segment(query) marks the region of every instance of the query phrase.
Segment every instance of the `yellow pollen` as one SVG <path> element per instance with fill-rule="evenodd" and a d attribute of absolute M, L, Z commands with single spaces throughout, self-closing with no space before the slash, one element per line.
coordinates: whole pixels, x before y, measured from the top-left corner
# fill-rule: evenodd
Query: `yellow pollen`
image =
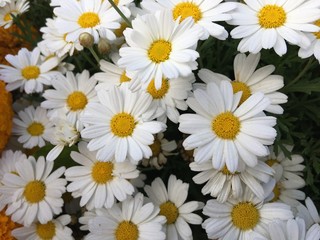
<path fill-rule="evenodd" d="M 116 4 L 114 5 L 117 5 L 119 4 L 119 0 L 114 0 L 112 1 Z"/>
<path fill-rule="evenodd" d="M 93 166 L 91 171 L 91 175 L 94 181 L 99 184 L 105 184 L 114 178 L 112 174 L 113 172 L 113 167 L 114 167 L 112 162 L 101 162 L 97 161 Z"/>
<path fill-rule="evenodd" d="M 166 79 L 162 79 L 161 89 L 156 89 L 155 84 L 154 78 L 149 84 L 147 88 L 147 92 L 154 98 L 152 99 L 160 99 L 164 97 L 167 93 L 169 89 L 169 81 Z"/>
<path fill-rule="evenodd" d="M 122 75 L 120 77 L 120 83 L 127 82 L 129 82 L 131 79 L 126 75 L 126 71 L 123 71 Z"/>
<path fill-rule="evenodd" d="M 86 12 L 81 15 L 78 20 L 78 24 L 82 27 L 80 28 L 92 28 L 99 24 L 100 23 L 100 19 L 98 15 L 96 13 L 92 12 Z"/>
<path fill-rule="evenodd" d="M 69 95 L 67 99 L 67 104 L 71 111 L 75 111 L 82 110 L 84 109 L 88 102 L 86 95 L 82 92 L 78 91 L 75 91 Z"/>
<path fill-rule="evenodd" d="M 152 152 L 152 156 L 156 157 L 157 156 L 161 153 L 161 142 L 156 138 L 154 141 L 154 143 L 148 146 L 151 148 Z"/>
<path fill-rule="evenodd" d="M 116 37 L 120 38 L 119 37 L 123 36 L 123 32 L 128 26 L 129 25 L 125 22 L 122 22 L 120 28 L 119 28 L 115 30 L 114 31 L 114 32 L 116 36 Z"/>
<path fill-rule="evenodd" d="M 148 56 L 150 60 L 156 63 L 164 62 L 164 61 L 168 60 L 172 49 L 171 43 L 169 41 L 163 40 L 156 40 L 158 41 L 154 41 L 150 46 L 148 50 Z"/>
<path fill-rule="evenodd" d="M 110 124 L 112 133 L 117 136 L 120 137 L 126 137 L 131 136 L 135 128 L 135 124 L 136 125 L 134 117 L 129 114 L 125 113 L 119 113 L 112 117 Z"/>
<path fill-rule="evenodd" d="M 118 226 L 115 232 L 115 236 L 116 240 L 138 240 L 139 236 L 139 232 L 138 228 L 135 224 L 130 221 L 122 221 Z"/>
<path fill-rule="evenodd" d="M 241 202 L 236 205 L 233 208 L 231 212 L 231 216 L 233 224 L 236 227 L 243 231 L 246 231 L 252 229 L 258 224 L 260 219 L 260 215 L 258 209 L 250 202 Z"/>
<path fill-rule="evenodd" d="M 279 161 L 275 159 L 267 159 L 269 160 L 265 161 L 266 164 L 271 167 L 276 163 L 279 163 Z"/>
<path fill-rule="evenodd" d="M 222 170 L 220 170 L 221 173 L 228 176 L 233 175 L 239 174 L 239 172 L 231 173 L 228 169 L 226 165 L 225 164 Z"/>
<path fill-rule="evenodd" d="M 223 139 L 231 140 L 235 138 L 239 132 L 240 130 L 240 123 L 239 119 L 230 112 L 224 112 L 215 117 L 212 122 L 212 131 L 214 131 L 217 136 Z"/>
<path fill-rule="evenodd" d="M 56 229 L 55 224 L 51 221 L 47 222 L 49 223 L 43 224 L 37 223 L 36 226 L 36 232 L 39 237 L 43 240 L 52 240 L 56 233 Z"/>
<path fill-rule="evenodd" d="M 38 77 L 40 74 L 40 70 L 38 66 L 28 66 L 24 68 L 21 71 L 22 76 L 27 80 L 34 79 L 38 78 Z"/>
<path fill-rule="evenodd" d="M 244 83 L 239 81 L 233 81 L 231 82 L 233 89 L 233 93 L 238 93 L 236 92 L 242 91 L 242 94 L 239 104 L 240 105 L 245 101 L 251 96 L 251 91 L 247 84 Z"/>
<path fill-rule="evenodd" d="M 180 16 L 181 16 L 180 21 L 181 22 L 185 19 L 189 17 L 192 17 L 196 23 L 198 21 L 202 18 L 202 13 L 200 9 L 196 4 L 189 2 L 183 2 L 176 5 L 173 10 L 173 17 L 175 20 Z"/>
<path fill-rule="evenodd" d="M 263 28 L 277 28 L 283 26 L 286 21 L 287 18 L 285 10 L 284 11 L 283 7 L 275 5 L 266 5 L 259 11 L 258 15 L 259 25 Z"/>
<path fill-rule="evenodd" d="M 279 183 L 277 183 L 274 188 L 273 190 L 274 196 L 272 200 L 271 201 L 271 202 L 275 202 L 278 201 L 281 194 L 281 184 Z"/>
<path fill-rule="evenodd" d="M 39 136 L 43 134 L 45 128 L 44 128 L 43 124 L 37 122 L 33 122 L 28 126 L 27 131 L 31 136 Z"/>
<path fill-rule="evenodd" d="M 29 182 L 25 187 L 24 192 L 24 196 L 29 203 L 37 203 L 43 200 L 45 196 L 46 188 L 46 187 L 43 181 L 36 180 Z"/>
<path fill-rule="evenodd" d="M 317 39 L 320 39 L 320 31 L 316 32 L 314 34 Z M 314 24 L 319 27 L 320 27 L 320 19 L 318 20 L 314 23 Z"/>
<path fill-rule="evenodd" d="M 159 215 L 161 215 L 165 216 L 167 220 L 167 224 L 171 224 L 175 223 L 179 215 L 178 209 L 175 205 L 175 204 L 169 201 L 166 202 L 160 205 L 160 211 Z"/>

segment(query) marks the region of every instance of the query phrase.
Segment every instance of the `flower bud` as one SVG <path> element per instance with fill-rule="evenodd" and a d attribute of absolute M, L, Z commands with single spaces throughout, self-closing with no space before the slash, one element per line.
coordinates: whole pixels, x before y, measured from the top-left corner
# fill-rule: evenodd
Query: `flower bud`
<path fill-rule="evenodd" d="M 88 48 L 92 47 L 94 43 L 94 39 L 92 35 L 88 33 L 84 32 L 85 33 L 81 33 L 79 37 L 79 41 L 82 46 Z"/>
<path fill-rule="evenodd" d="M 100 54 L 104 55 L 108 53 L 111 47 L 107 40 L 108 39 L 100 38 L 99 42 L 98 43 L 98 50 Z"/>

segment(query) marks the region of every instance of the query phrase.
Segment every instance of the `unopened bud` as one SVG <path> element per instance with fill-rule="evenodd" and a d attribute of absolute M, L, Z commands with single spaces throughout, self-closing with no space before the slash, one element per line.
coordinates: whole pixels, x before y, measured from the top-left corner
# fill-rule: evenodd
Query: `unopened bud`
<path fill-rule="evenodd" d="M 107 40 L 103 38 L 100 38 L 99 42 L 98 43 L 98 49 L 99 53 L 103 55 L 107 54 L 110 50 L 111 47 Z"/>
<path fill-rule="evenodd" d="M 94 39 L 92 35 L 88 33 L 84 32 L 85 33 L 81 33 L 79 37 L 79 41 L 82 46 L 88 48 L 92 47 L 94 43 Z"/>

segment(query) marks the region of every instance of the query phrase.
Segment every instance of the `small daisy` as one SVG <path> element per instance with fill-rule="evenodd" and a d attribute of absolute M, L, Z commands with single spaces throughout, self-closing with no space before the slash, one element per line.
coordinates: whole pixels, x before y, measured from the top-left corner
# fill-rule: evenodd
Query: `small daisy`
<path fill-rule="evenodd" d="M 170 175 L 168 182 L 168 189 L 165 185 L 161 179 L 157 178 L 152 182 L 151 186 L 147 185 L 143 188 L 152 202 L 157 206 L 159 206 L 160 210 L 159 215 L 165 216 L 167 221 L 165 226 L 167 239 L 192 239 L 192 233 L 191 229 L 187 223 L 192 224 L 197 224 L 197 225 L 202 223 L 202 218 L 192 212 L 197 210 L 202 209 L 204 203 L 195 201 L 185 202 L 187 198 L 188 194 L 189 184 L 185 183 L 178 179 L 174 175 Z"/>
<path fill-rule="evenodd" d="M 54 219 L 51 220 L 46 223 L 39 223 L 39 222 L 31 224 L 30 226 L 25 226 L 20 228 L 16 228 L 13 232 L 12 230 L 12 235 L 18 240 L 27 240 L 25 239 L 32 240 L 42 240 L 46 239 L 59 240 L 73 240 L 72 234 L 72 230 L 68 227 L 66 225 L 70 223 L 71 219 L 72 218 L 68 215 L 62 215 Z"/>
<path fill-rule="evenodd" d="M 52 85 L 54 89 L 49 89 L 44 92 L 43 96 L 46 100 L 41 103 L 42 107 L 56 111 L 64 110 L 67 114 L 67 118 L 72 124 L 76 124 L 86 108 L 90 102 L 94 102 L 97 101 L 96 93 L 95 89 L 96 82 L 94 78 L 89 76 L 89 71 L 85 70 L 82 73 L 74 75 L 72 72 L 67 72 L 66 76 L 59 79 L 52 80 Z"/>
<path fill-rule="evenodd" d="M 124 33 L 126 41 L 129 46 L 122 47 L 119 53 L 121 57 L 118 62 L 119 66 L 125 68 L 129 71 L 137 71 L 142 82 L 148 84 L 154 78 L 156 90 L 161 87 L 163 75 L 166 78 L 176 78 L 181 76 L 185 77 L 189 75 L 197 68 L 197 64 L 196 60 L 199 56 L 198 52 L 194 50 L 202 32 L 200 28 L 195 26 L 192 18 L 187 18 L 179 24 L 179 20 L 174 20 L 170 11 L 159 11 L 153 14 L 147 14 L 142 17 L 138 15 L 132 22 L 133 28 L 127 28 Z"/>
<path fill-rule="evenodd" d="M 100 37 L 105 38 L 109 40 L 114 40 L 116 37 L 112 30 L 121 27 L 119 22 L 120 16 L 110 4 L 109 1 L 94 0 L 90 1 L 84 0 L 70 0 L 68 1 L 60 1 L 60 6 L 55 8 L 54 9 L 54 13 L 57 17 L 55 24 L 60 34 L 65 34 L 65 40 L 69 42 L 78 42 L 80 34 L 86 32 L 92 35 L 96 44 Z"/>
<path fill-rule="evenodd" d="M 221 170 L 217 170 L 213 168 L 210 162 L 199 164 L 193 162 L 189 165 L 192 171 L 202 172 L 193 177 L 193 181 L 198 184 L 202 184 L 206 182 L 205 186 L 202 189 L 202 194 L 209 194 L 213 197 L 217 198 L 217 201 L 221 202 L 225 202 L 229 197 L 238 198 L 243 195 L 243 186 L 247 186 L 260 200 L 264 200 L 266 196 L 264 191 L 263 184 L 267 184 L 274 173 L 273 169 L 263 162 L 259 161 L 255 167 L 246 167 L 242 170 L 232 173 L 225 167 Z"/>
<path fill-rule="evenodd" d="M 313 55 L 319 62 L 320 64 L 320 29 L 319 31 L 311 33 L 306 33 L 305 35 L 310 41 L 312 43 L 305 48 L 300 48 L 298 53 L 299 57 L 303 58 L 307 58 Z M 320 27 L 320 19 L 319 19 L 313 23 L 319 27 Z"/>
<path fill-rule="evenodd" d="M 167 238 L 162 231 L 162 226 L 166 219 L 162 216 L 158 216 L 159 208 L 155 207 L 152 203 L 144 203 L 143 196 L 140 192 L 134 198 L 129 198 L 123 202 L 113 205 L 113 207 L 109 209 L 97 209 L 96 212 L 101 211 L 102 213 L 89 220 L 88 227 L 90 232 L 86 237 L 87 240 L 105 240 L 107 238 L 111 240 L 144 240 L 148 239 L 159 240 L 163 240 Z"/>
<path fill-rule="evenodd" d="M 247 56 L 244 54 L 239 54 L 235 57 L 234 62 L 234 81 L 232 81 L 228 78 L 223 75 L 215 73 L 207 69 L 201 69 L 198 74 L 201 80 L 207 83 L 214 81 L 219 82 L 223 80 L 227 80 L 231 82 L 233 89 L 234 93 L 242 91 L 242 96 L 240 101 L 240 105 L 253 94 L 257 92 L 262 92 L 267 97 L 271 100 L 271 104 L 264 110 L 276 114 L 283 114 L 283 108 L 279 104 L 287 103 L 287 96 L 284 94 L 276 91 L 284 86 L 283 76 L 277 75 L 270 75 L 276 68 L 272 65 L 268 65 L 264 67 L 260 68 L 256 70 L 258 64 L 260 59 L 260 53 L 256 54 L 250 54 Z"/>
<path fill-rule="evenodd" d="M 179 19 L 181 21 L 189 17 L 192 17 L 196 25 L 200 26 L 203 30 L 203 34 L 200 39 L 207 39 L 210 35 L 217 38 L 221 40 L 225 40 L 227 38 L 228 34 L 224 27 L 214 22 L 221 21 L 231 20 L 231 16 L 229 12 L 236 8 L 236 4 L 232 3 L 220 3 L 224 0 L 214 0 L 216 1 L 208 0 L 156 0 L 158 1 L 150 0 L 143 0 L 141 3 L 142 8 L 146 9 L 153 13 L 159 10 L 159 9 L 163 10 L 167 9 L 171 11 L 174 19 L 175 20 Z"/>
<path fill-rule="evenodd" d="M 287 48 L 285 40 L 290 44 L 307 46 L 311 43 L 304 36 L 302 32 L 316 32 L 320 28 L 312 24 L 312 22 L 318 20 L 320 13 L 320 2 L 317 0 L 302 1 L 292 0 L 282 1 L 284 0 L 261 1 L 244 0 L 245 4 L 239 3 L 237 7 L 232 14 L 232 19 L 228 23 L 239 26 L 232 30 L 231 33 L 232 38 L 239 39 L 243 38 L 238 45 L 238 49 L 240 52 L 244 52 L 248 51 L 253 53 L 257 53 L 262 49 L 269 49 L 273 48 L 278 55 L 281 56 L 287 52 Z M 303 16 L 300 15 L 303 11 Z"/>
<path fill-rule="evenodd" d="M 114 158 L 116 162 L 122 162 L 127 159 L 136 163 L 144 158 L 148 158 L 152 156 L 152 152 L 150 146 L 154 140 L 154 134 L 164 131 L 166 127 L 163 123 L 156 121 L 152 121 L 156 109 L 152 104 L 152 100 L 150 96 L 144 93 L 132 92 L 128 89 L 128 86 L 123 84 L 118 87 L 114 87 L 108 91 L 102 90 L 98 92 L 99 103 L 93 103 L 89 104 L 87 109 L 81 119 L 86 128 L 81 131 L 81 136 L 90 140 L 87 148 L 91 151 L 97 150 L 97 159 L 104 161 Z"/>
<path fill-rule="evenodd" d="M 320 218 L 319 213 L 315 205 L 311 199 L 309 198 L 311 197 L 307 197 L 305 200 L 305 207 L 304 205 L 300 203 L 296 208 L 297 210 L 297 216 L 302 218 L 305 220 L 307 229 L 308 229 L 315 225 L 320 226 Z"/>
<path fill-rule="evenodd" d="M 23 144 L 24 148 L 30 149 L 37 146 L 41 147 L 45 146 L 45 141 L 49 141 L 51 135 L 53 130 L 53 125 L 47 116 L 47 111 L 40 107 L 34 108 L 32 105 L 22 111 L 18 112 L 18 118 L 15 117 L 13 120 L 14 125 L 13 126 L 12 133 L 19 136 L 18 141 Z"/>
<path fill-rule="evenodd" d="M 9 54 L 4 58 L 13 66 L 9 66 L 0 64 L 0 75 L 1 79 L 8 83 L 6 87 L 9 91 L 19 88 L 29 94 L 36 92 L 43 92 L 43 84 L 47 85 L 51 85 L 51 80 L 54 78 L 61 78 L 61 73 L 57 71 L 52 71 L 59 63 L 58 58 L 51 58 L 43 62 L 40 57 L 40 52 L 39 48 L 34 48 L 30 53 L 26 48 L 22 48 L 16 56 Z"/>
<path fill-rule="evenodd" d="M 8 2 L 8 3 L 0 8 L 0 27 L 4 27 L 6 29 L 12 26 L 13 22 L 13 19 L 11 15 L 12 15 L 16 16 L 24 13 L 28 11 L 29 7 L 29 2 L 25 0 L 12 0 L 6 1 L 0 1 L 1 4 Z"/>
<path fill-rule="evenodd" d="M 179 119 L 179 130 L 184 133 L 192 135 L 184 140 L 183 145 L 186 150 L 195 149 L 194 153 L 195 161 L 200 164 L 211 160 L 214 168 L 220 171 L 226 165 L 227 169 L 233 173 L 237 170 L 239 159 L 243 159 L 247 166 L 254 167 L 258 162 L 257 156 L 265 156 L 269 153 L 268 148 L 264 145 L 271 145 L 275 139 L 276 133 L 273 127 L 276 123 L 275 117 L 265 116 L 262 111 L 269 107 L 270 101 L 261 93 L 255 93 L 238 107 L 241 96 L 241 92 L 234 94 L 231 83 L 227 81 L 222 81 L 219 86 L 212 82 L 206 85 L 206 90 L 198 89 L 194 90 L 194 97 L 188 98 L 187 103 L 196 114 L 182 114 Z"/>
<path fill-rule="evenodd" d="M 81 207 L 85 205 L 88 210 L 95 208 L 100 208 L 104 207 L 109 208 L 114 204 L 115 200 L 123 201 L 134 192 L 134 188 L 128 180 L 136 178 L 139 176 L 139 172 L 134 164 L 127 162 L 120 163 L 109 161 L 98 161 L 96 158 L 96 152 L 92 152 L 87 149 L 87 144 L 81 141 L 78 145 L 80 153 L 76 152 L 71 152 L 71 158 L 80 165 L 68 168 L 65 173 L 66 179 L 71 182 L 67 187 L 67 191 L 72 192 L 72 196 L 76 198 L 81 196 L 80 205 Z"/>
<path fill-rule="evenodd" d="M 284 220 L 292 219 L 293 215 L 289 206 L 283 203 L 267 203 L 265 204 L 260 200 L 252 195 L 250 191 L 245 190 L 243 196 L 237 199 L 233 198 L 229 198 L 226 203 L 221 203 L 216 200 L 209 200 L 206 204 L 203 210 L 203 214 L 209 217 L 202 225 L 206 231 L 209 238 L 220 240 L 224 239 L 233 240 L 247 240 L 252 232 L 262 231 L 267 231 L 267 224 L 277 219 Z"/>
<path fill-rule="evenodd" d="M 0 186 L 0 192 L 5 195 L 11 198 L 12 202 L 9 203 L 5 214 L 10 214 L 13 221 L 20 223 L 26 226 L 30 226 L 34 221 L 38 221 L 43 224 L 52 220 L 54 214 L 59 214 L 62 210 L 63 201 L 61 196 L 65 191 L 66 180 L 62 178 L 58 178 L 65 172 L 65 167 L 61 167 L 51 173 L 53 166 L 53 162 L 49 162 L 45 161 L 44 157 L 40 157 L 36 162 L 35 157 L 31 156 L 26 160 L 24 160 L 16 164 L 16 173 L 6 173 L 1 182 L 4 184 Z"/>

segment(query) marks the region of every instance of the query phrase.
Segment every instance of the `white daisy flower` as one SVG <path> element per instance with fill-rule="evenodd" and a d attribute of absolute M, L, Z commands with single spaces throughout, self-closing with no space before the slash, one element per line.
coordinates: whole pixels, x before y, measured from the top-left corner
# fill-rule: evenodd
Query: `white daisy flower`
<path fill-rule="evenodd" d="M 13 19 L 11 15 L 12 15 L 16 16 L 24 13 L 28 11 L 29 7 L 29 2 L 26 0 L 12 0 L 6 1 L 0 1 L 2 5 L 3 5 L 4 2 L 6 5 L 0 7 L 0 27 L 4 27 L 6 29 L 12 26 L 13 22 Z"/>
<path fill-rule="evenodd" d="M 269 107 L 270 101 L 261 93 L 255 93 L 238 107 L 241 96 L 241 92 L 233 94 L 232 84 L 227 81 L 222 81 L 219 86 L 214 83 L 207 84 L 206 90 L 198 89 L 194 90 L 194 97 L 189 97 L 187 103 L 192 110 L 195 111 L 195 114 L 182 114 L 179 119 L 179 130 L 184 133 L 192 134 L 184 140 L 183 145 L 186 150 L 195 149 L 194 154 L 195 162 L 200 164 L 211 160 L 214 168 L 220 171 L 226 165 L 229 171 L 233 173 L 237 170 L 239 159 L 243 159 L 246 165 L 253 167 L 257 165 L 258 161 L 257 156 L 265 156 L 269 153 L 268 148 L 264 145 L 271 145 L 275 139 L 276 133 L 273 127 L 276 123 L 275 117 L 265 116 L 262 111 Z"/>
<path fill-rule="evenodd" d="M 203 214 L 208 216 L 209 218 L 205 220 L 202 226 L 206 231 L 209 238 L 220 240 L 224 239 L 233 240 L 248 240 L 252 232 L 267 231 L 267 224 L 277 219 L 284 220 L 292 219 L 293 215 L 289 206 L 283 203 L 264 203 L 253 195 L 252 195 L 250 191 L 245 190 L 244 195 L 238 199 L 230 198 L 225 203 L 221 203 L 216 200 L 209 200 L 206 204 L 203 210 Z"/>
<path fill-rule="evenodd" d="M 174 20 L 170 11 L 159 11 L 153 14 L 147 14 L 142 17 L 138 15 L 132 22 L 132 28 L 127 28 L 123 33 L 125 36 L 126 41 L 129 46 L 122 47 L 119 51 L 121 57 L 118 62 L 119 66 L 126 68 L 127 71 L 137 71 L 142 82 L 147 84 L 154 78 L 156 90 L 160 88 L 162 83 L 162 77 L 169 78 L 176 78 L 181 76 L 185 77 L 189 75 L 197 68 L 197 64 L 196 60 L 199 56 L 198 52 L 194 50 L 202 32 L 200 28 L 195 26 L 192 18 L 187 18 L 179 24 L 179 20 Z"/>
<path fill-rule="evenodd" d="M 81 136 L 90 140 L 87 148 L 91 151 L 97 150 L 97 159 L 104 161 L 113 159 L 117 162 L 122 162 L 127 159 L 136 163 L 143 158 L 148 158 L 153 155 L 149 146 L 154 142 L 154 134 L 164 131 L 166 127 L 163 123 L 151 120 L 155 118 L 154 114 L 156 109 L 152 104 L 152 100 L 150 96 L 144 93 L 135 92 L 131 92 L 126 85 L 123 84 L 119 87 L 114 87 L 108 91 L 102 90 L 98 92 L 99 103 L 93 103 L 89 104 L 87 109 L 81 119 L 86 128 L 81 131 Z"/>
<path fill-rule="evenodd" d="M 189 165 L 192 171 L 202 172 L 193 177 L 193 181 L 198 184 L 206 183 L 202 189 L 202 194 L 209 194 L 213 197 L 217 198 L 217 201 L 224 203 L 229 197 L 238 198 L 242 196 L 244 191 L 242 186 L 247 186 L 260 200 L 264 200 L 266 196 L 264 191 L 263 184 L 267 184 L 274 173 L 273 169 L 263 162 L 259 161 L 255 167 L 244 167 L 244 169 L 236 171 L 235 173 L 231 173 L 226 166 L 221 170 L 217 170 L 213 168 L 211 163 L 207 162 L 202 164 L 198 164 L 195 162 L 193 162 Z"/>
<path fill-rule="evenodd" d="M 40 107 L 34 108 L 34 106 L 30 106 L 21 111 L 18 112 L 18 119 L 16 116 L 13 120 L 13 126 L 12 133 L 19 136 L 18 141 L 23 144 L 23 147 L 30 149 L 37 146 L 41 147 L 45 146 L 45 141 L 49 141 L 53 130 L 53 125 L 47 116 L 47 111 Z"/>
<path fill-rule="evenodd" d="M 80 34 L 86 32 L 92 35 L 94 38 L 95 43 L 98 43 L 100 37 L 109 39 L 110 40 L 114 40 L 116 37 L 112 30 L 120 27 L 120 23 L 118 22 L 120 18 L 119 14 L 110 5 L 109 1 L 94 0 L 90 1 L 84 0 L 70 0 L 68 1 L 60 1 L 60 6 L 55 8 L 54 9 L 54 13 L 57 17 L 55 24 L 60 34 L 65 34 L 65 40 L 69 42 L 78 42 Z"/>
<path fill-rule="evenodd" d="M 262 92 L 267 97 L 271 100 L 271 104 L 264 110 L 276 114 L 283 114 L 283 108 L 279 104 L 287 103 L 287 96 L 284 94 L 276 91 L 284 86 L 283 76 L 277 75 L 270 75 L 275 69 L 274 65 L 268 65 L 263 67 L 256 70 L 258 64 L 260 59 L 260 53 L 256 54 L 250 54 L 247 56 L 244 54 L 239 54 L 235 57 L 234 62 L 234 81 L 223 75 L 215 73 L 207 69 L 201 69 L 198 74 L 201 80 L 207 83 L 214 81 L 219 82 L 223 80 L 227 80 L 231 82 L 233 89 L 234 93 L 242 91 L 242 96 L 240 101 L 240 105 L 253 94 L 257 92 Z"/>
<path fill-rule="evenodd" d="M 83 215 L 79 218 L 79 223 L 83 225 L 80 226 L 80 230 L 85 231 L 89 231 L 89 221 L 93 221 L 91 220 L 98 216 L 108 215 L 108 210 L 106 208 L 102 208 L 96 209 L 98 208 L 93 208 L 93 209 L 89 211 L 85 211 Z"/>
<path fill-rule="evenodd" d="M 71 217 L 68 215 L 62 215 L 54 219 L 51 220 L 46 223 L 39 223 L 39 222 L 31 224 L 30 226 L 26 226 L 14 229 L 11 234 L 18 240 L 27 240 L 25 239 L 32 240 L 41 240 L 45 239 L 60 240 L 73 240 L 72 234 L 72 230 L 69 227 L 65 226 L 71 222 Z"/>
<path fill-rule="evenodd" d="M 305 206 L 302 204 L 300 203 L 297 207 L 296 205 L 297 212 L 297 216 L 303 218 L 305 221 L 307 229 L 308 229 L 315 225 L 320 226 L 320 218 L 319 213 L 315 205 L 311 199 L 309 198 L 311 197 L 307 197 L 305 200 Z"/>
<path fill-rule="evenodd" d="M 43 84 L 47 85 L 51 85 L 51 81 L 54 77 L 59 79 L 62 76 L 60 72 L 52 70 L 59 64 L 58 58 L 51 58 L 43 62 L 40 57 L 40 52 L 39 48 L 34 48 L 30 53 L 26 48 L 22 48 L 15 56 L 10 54 L 6 55 L 5 59 L 13 66 L 9 66 L 0 64 L 0 75 L 1 79 L 7 83 L 6 89 L 9 91 L 19 88 L 27 93 L 42 92 L 43 90 Z"/>
<path fill-rule="evenodd" d="M 121 203 L 115 204 L 111 209 L 97 209 L 96 212 L 101 211 L 102 213 L 92 219 L 90 219 L 88 225 L 90 233 L 86 237 L 87 240 L 103 240 L 107 237 L 111 240 L 127 240 L 132 239 L 139 240 L 143 240 L 152 238 L 154 240 L 163 240 L 167 238 L 162 231 L 162 226 L 166 219 L 162 216 L 158 216 L 159 209 L 151 203 L 144 203 L 142 194 L 138 193 L 135 197 L 131 198 L 131 197 Z"/>
<path fill-rule="evenodd" d="M 236 4 L 232 3 L 228 3 L 222 2 L 224 0 L 157 0 L 143 0 L 141 3 L 141 7 L 153 13 L 159 10 L 170 10 L 173 16 L 174 20 L 180 19 L 180 22 L 189 17 L 192 17 L 196 25 L 200 26 L 203 30 L 203 34 L 200 39 L 207 39 L 210 35 L 224 41 L 228 37 L 228 33 L 223 26 L 222 26 L 214 22 L 221 21 L 231 20 L 231 16 L 229 12 L 236 8 Z"/>
<path fill-rule="evenodd" d="M 313 55 L 319 62 L 320 64 L 320 29 L 319 31 L 311 33 L 307 33 L 305 34 L 308 39 L 310 40 L 311 44 L 304 48 L 302 47 L 300 48 L 298 53 L 299 57 L 303 58 L 307 58 Z M 319 27 L 320 27 L 320 19 L 319 19 L 313 23 Z"/>
<path fill-rule="evenodd" d="M 287 52 L 287 48 L 285 40 L 291 44 L 297 45 L 308 46 L 310 43 L 304 36 L 302 32 L 315 32 L 319 30 L 319 28 L 311 23 L 317 20 L 320 14 L 320 2 L 317 0 L 311 0 L 307 1 L 303 0 L 289 0 L 285 1 L 281 0 L 265 1 L 244 0 L 245 4 L 239 3 L 237 7 L 232 15 L 232 19 L 228 23 L 239 26 L 232 30 L 231 33 L 232 38 L 239 39 L 243 38 L 238 45 L 238 49 L 240 52 L 244 52 L 248 51 L 253 53 L 257 53 L 262 49 L 269 49 L 273 48 L 278 55 L 281 56 Z"/>
<path fill-rule="evenodd" d="M 75 75 L 71 72 L 67 72 L 66 77 L 62 77 L 62 79 L 56 79 L 52 81 L 52 85 L 54 89 L 49 89 L 44 92 L 43 96 L 46 100 L 41 103 L 41 106 L 48 109 L 58 110 L 58 111 L 62 110 L 66 112 L 67 118 L 72 124 L 76 124 L 87 107 L 89 103 L 97 101 L 96 93 L 95 89 L 96 81 L 94 78 L 89 76 L 89 71 L 85 70 L 83 72 Z"/>
<path fill-rule="evenodd" d="M 67 191 L 72 192 L 72 196 L 76 198 L 81 196 L 80 205 L 81 207 L 85 205 L 88 210 L 95 208 L 100 208 L 104 207 L 109 208 L 115 203 L 115 199 L 123 201 L 134 192 L 134 188 L 128 180 L 136 178 L 139 176 L 139 172 L 134 164 L 127 162 L 119 163 L 111 161 L 98 161 L 96 158 L 96 152 L 92 152 L 87 149 L 87 144 L 81 141 L 78 145 L 80 153 L 76 152 L 71 152 L 71 158 L 80 165 L 68 168 L 65 173 L 66 179 L 71 182 L 67 187 Z"/>
<path fill-rule="evenodd" d="M 24 160 L 16 164 L 16 173 L 6 173 L 1 181 L 3 185 L 0 186 L 0 192 L 5 195 L 11 198 L 12 202 L 9 203 L 5 214 L 11 215 L 12 220 L 22 224 L 25 226 L 30 226 L 33 222 L 38 221 L 43 224 L 44 224 L 52 220 L 54 214 L 58 214 L 61 213 L 63 204 L 62 195 L 65 191 L 66 180 L 62 178 L 58 178 L 65 172 L 65 167 L 61 167 L 53 172 L 51 173 L 53 166 L 53 162 L 49 162 L 45 161 L 44 157 L 40 157 L 36 162 L 35 157 L 31 156 L 26 160 Z"/>
<path fill-rule="evenodd" d="M 174 175 L 170 175 L 168 182 L 168 189 L 165 185 L 161 179 L 157 178 L 152 182 L 151 186 L 147 185 L 143 188 L 152 202 L 157 206 L 159 206 L 160 210 L 159 215 L 165 216 L 167 220 L 165 226 L 167 239 L 192 239 L 192 233 L 191 229 L 187 223 L 192 224 L 202 224 L 202 218 L 192 212 L 197 210 L 202 209 L 204 203 L 195 201 L 185 202 L 187 198 L 188 194 L 189 184 L 185 183 L 178 179 Z"/>
<path fill-rule="evenodd" d="M 11 2 L 13 0 L 0 0 L 0 7 L 4 7 L 6 4 Z"/>

